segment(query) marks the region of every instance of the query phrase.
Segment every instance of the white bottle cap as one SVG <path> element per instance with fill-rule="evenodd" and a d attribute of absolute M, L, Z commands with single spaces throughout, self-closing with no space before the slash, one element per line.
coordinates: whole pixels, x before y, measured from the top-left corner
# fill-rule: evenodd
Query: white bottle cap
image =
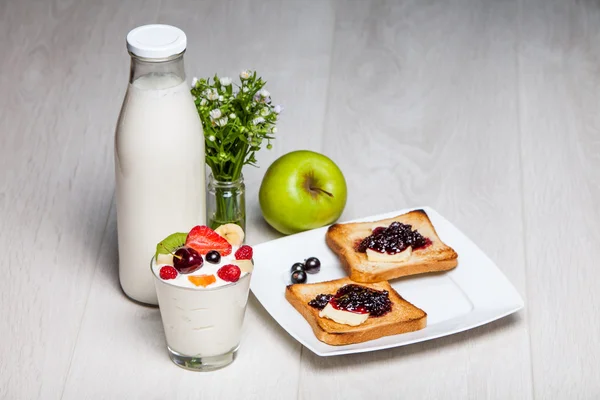
<path fill-rule="evenodd" d="M 138 27 L 130 31 L 127 36 L 127 48 L 130 53 L 140 57 L 152 59 L 159 59 L 166 58 L 181 53 L 186 49 L 187 41 L 185 33 L 180 29 L 170 25 L 152 24 Z"/>

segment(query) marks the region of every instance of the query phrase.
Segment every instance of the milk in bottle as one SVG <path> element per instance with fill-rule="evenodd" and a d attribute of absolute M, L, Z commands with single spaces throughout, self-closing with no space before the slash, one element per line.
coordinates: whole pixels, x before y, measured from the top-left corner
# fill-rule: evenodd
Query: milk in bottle
<path fill-rule="evenodd" d="M 183 56 L 186 46 L 186 36 L 180 29 L 166 25 L 145 25 L 132 30 L 127 37 L 127 47 L 131 57 L 131 68 L 129 84 L 116 129 L 115 140 L 115 160 L 120 284 L 128 297 L 143 303 L 158 304 L 152 275 L 147 269 L 158 242 L 173 232 L 188 232 L 193 226 L 205 223 L 204 139 L 201 122 L 198 115 L 185 77 Z"/>

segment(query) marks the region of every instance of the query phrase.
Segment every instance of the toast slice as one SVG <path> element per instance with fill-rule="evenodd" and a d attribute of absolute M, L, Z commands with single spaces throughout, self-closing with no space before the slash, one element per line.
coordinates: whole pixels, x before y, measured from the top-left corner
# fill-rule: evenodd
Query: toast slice
<path fill-rule="evenodd" d="M 326 241 L 328 245 L 339 257 L 350 278 L 357 282 L 376 282 L 388 280 L 410 275 L 450 270 L 457 266 L 457 253 L 441 241 L 424 210 L 417 210 L 388 219 L 370 222 L 358 223 L 335 224 L 329 227 L 326 236 Z M 416 229 L 423 236 L 431 240 L 431 245 L 423 248 L 414 250 L 408 259 L 396 262 L 375 262 L 368 260 L 366 253 L 357 252 L 355 248 L 360 241 L 371 234 L 374 228 L 382 226 L 386 227 L 395 221 L 412 225 L 412 229 Z"/>
<path fill-rule="evenodd" d="M 387 290 L 392 304 L 391 312 L 379 317 L 370 317 L 363 323 L 357 326 L 352 326 L 338 323 L 330 319 L 319 316 L 319 310 L 307 304 L 319 294 L 335 294 L 339 288 L 347 284 L 358 284 L 347 278 L 336 280 L 311 284 L 293 284 L 287 286 L 285 296 L 294 308 L 308 321 L 317 339 L 329 345 L 345 345 L 373 340 L 385 336 L 394 335 L 423 329 L 426 325 L 427 314 L 423 311 L 402 298 L 386 281 L 359 285 L 378 290 Z"/>

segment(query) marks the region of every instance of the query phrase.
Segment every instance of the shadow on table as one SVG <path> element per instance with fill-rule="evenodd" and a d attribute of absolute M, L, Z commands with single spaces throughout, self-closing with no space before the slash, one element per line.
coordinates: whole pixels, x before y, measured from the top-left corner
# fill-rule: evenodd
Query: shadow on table
<path fill-rule="evenodd" d="M 445 348 L 463 346 L 468 342 L 475 342 L 482 339 L 487 336 L 507 329 L 513 325 L 519 322 L 522 317 L 520 313 L 511 315 L 483 326 L 441 338 L 396 348 L 363 353 L 326 357 L 322 357 L 318 356 L 307 349 L 302 348 L 302 360 L 310 364 L 311 369 L 317 372 L 321 371 L 326 372 L 327 370 L 376 363 L 381 363 L 382 359 L 386 359 L 408 357 L 418 354 L 423 355 L 431 354 Z"/>
<path fill-rule="evenodd" d="M 141 305 L 147 306 L 141 303 L 136 302 L 128 297 L 123 291 L 120 284 L 119 277 L 118 262 L 119 264 L 118 255 L 117 224 L 115 199 L 113 197 L 110 210 L 99 253 L 96 266 L 97 272 L 101 277 L 102 282 L 110 284 L 113 288 L 115 292 L 127 299 Z"/>
<path fill-rule="evenodd" d="M 253 204 L 249 209 L 250 213 L 247 214 L 247 219 L 246 224 L 249 241 L 248 244 L 255 245 L 271 240 L 277 239 L 285 236 L 269 225 L 262 216 L 262 212 L 258 204 Z"/>
<path fill-rule="evenodd" d="M 249 294 L 248 307 L 253 309 L 253 311 L 257 314 L 257 318 L 261 323 L 259 329 L 268 329 L 274 331 L 277 337 L 288 346 L 300 350 L 303 346 L 284 330 L 266 310 L 251 291 Z"/>

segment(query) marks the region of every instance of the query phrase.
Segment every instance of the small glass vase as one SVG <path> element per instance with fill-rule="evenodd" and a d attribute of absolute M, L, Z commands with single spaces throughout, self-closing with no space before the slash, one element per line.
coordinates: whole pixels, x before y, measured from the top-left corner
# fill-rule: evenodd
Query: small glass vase
<path fill-rule="evenodd" d="M 245 186 L 242 174 L 237 181 L 217 181 L 211 173 L 209 177 L 207 195 L 207 217 L 208 225 L 213 229 L 228 223 L 233 223 L 238 225 L 245 231 L 246 216 L 245 207 Z"/>

